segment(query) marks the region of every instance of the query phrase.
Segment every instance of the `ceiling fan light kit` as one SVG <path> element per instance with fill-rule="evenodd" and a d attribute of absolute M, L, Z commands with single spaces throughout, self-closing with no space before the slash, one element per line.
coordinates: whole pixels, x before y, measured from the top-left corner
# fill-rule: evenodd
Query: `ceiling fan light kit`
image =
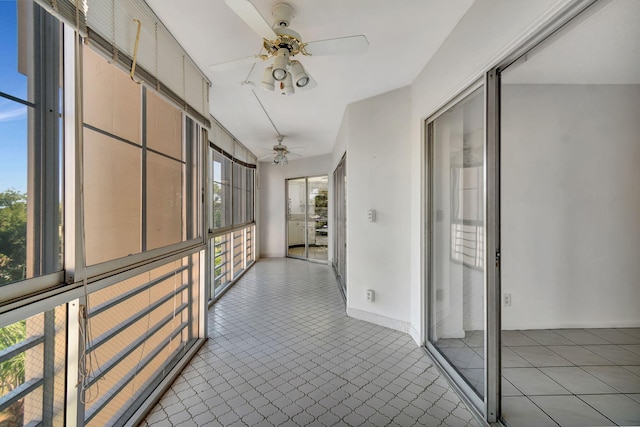
<path fill-rule="evenodd" d="M 314 88 L 317 84 L 304 68 L 300 61 L 290 59 L 298 54 L 310 56 L 316 55 L 344 54 L 365 52 L 368 47 L 368 41 L 364 35 L 357 35 L 303 43 L 301 35 L 288 27 L 294 15 L 294 8 L 286 3 L 281 3 L 274 6 L 272 13 L 275 22 L 272 28 L 249 0 L 225 0 L 225 2 L 247 25 L 263 39 L 263 47 L 267 53 L 247 58 L 215 65 L 211 68 L 224 70 L 234 63 L 244 64 L 248 61 L 267 60 L 273 58 L 272 64 L 266 67 L 260 86 L 267 90 L 274 91 L 276 84 L 282 94 L 290 95 L 295 93 L 295 88 L 308 90 Z"/>
<path fill-rule="evenodd" d="M 275 80 L 280 81 L 285 80 L 287 73 L 287 68 L 289 64 L 289 53 L 288 49 L 284 48 L 279 48 L 276 55 L 274 59 L 272 67 L 272 73 Z"/>
<path fill-rule="evenodd" d="M 273 151 L 275 155 L 274 156 L 273 163 L 277 165 L 288 165 L 288 160 L 286 156 L 288 152 L 288 147 L 282 144 L 284 137 L 283 135 L 278 135 L 278 144 L 273 146 Z"/>
<path fill-rule="evenodd" d="M 286 95 L 290 95 L 296 92 L 295 91 L 293 84 L 293 80 L 291 74 L 292 73 L 287 72 L 285 77 L 281 84 L 280 83 L 282 93 Z"/>
<path fill-rule="evenodd" d="M 309 82 L 309 77 L 301 63 L 294 59 L 291 63 L 291 74 L 296 87 L 305 87 Z"/>
<path fill-rule="evenodd" d="M 261 87 L 267 90 L 273 91 L 274 89 L 275 79 L 273 76 L 273 67 L 269 65 L 264 71 L 263 77 L 261 83 L 260 82 Z"/>

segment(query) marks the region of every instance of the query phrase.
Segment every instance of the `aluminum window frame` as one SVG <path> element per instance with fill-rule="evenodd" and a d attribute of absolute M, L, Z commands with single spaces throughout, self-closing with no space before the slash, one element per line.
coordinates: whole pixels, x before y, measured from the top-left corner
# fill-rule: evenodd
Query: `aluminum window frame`
<path fill-rule="evenodd" d="M 485 103 L 487 98 L 486 84 L 483 78 L 479 78 L 431 115 L 424 120 L 424 133 L 423 137 L 424 155 L 422 159 L 424 175 L 423 209 L 424 213 L 422 240 L 424 269 L 423 273 L 424 305 L 425 314 L 424 319 L 425 336 L 424 344 L 427 351 L 450 380 L 472 406 L 485 417 L 491 400 L 486 389 L 489 364 L 487 362 L 487 348 L 485 344 L 485 362 L 484 371 L 485 397 L 481 398 L 458 371 L 454 368 L 434 345 L 430 342 L 431 326 L 434 321 L 434 313 L 429 302 L 434 285 L 432 279 L 432 243 L 434 217 L 432 213 L 434 172 L 433 161 L 435 146 L 433 131 L 433 123 L 452 108 L 458 105 L 479 89 L 484 89 Z M 485 318 L 484 330 L 485 336 L 485 343 L 488 326 Z M 487 261 L 485 256 L 484 266 L 486 271 Z M 485 314 L 487 310 L 485 289 Z M 486 133 L 486 120 L 483 124 Z M 486 149 L 486 135 L 484 145 Z M 485 288 L 487 283 L 485 279 Z"/>
<path fill-rule="evenodd" d="M 66 109 L 61 101 L 66 97 L 67 81 L 67 71 L 64 45 L 68 36 L 59 20 L 52 16 L 34 0 L 33 5 L 33 18 L 28 29 L 32 31 L 34 38 L 33 48 L 34 66 L 33 84 L 36 88 L 33 103 L 1 92 L 0 97 L 26 106 L 34 117 L 33 121 L 28 121 L 28 126 L 33 130 L 33 155 L 28 160 L 28 170 L 32 170 L 32 175 L 27 177 L 28 187 L 33 187 L 33 194 L 27 194 L 33 206 L 34 217 L 32 222 L 27 223 L 27 229 L 32 228 L 34 242 L 34 277 L 23 279 L 0 286 L 2 293 L 0 297 L 0 313 L 10 309 L 7 305 L 27 297 L 65 286 L 64 276 L 66 249 L 65 241 L 67 232 L 66 213 L 66 183 L 63 164 L 66 153 L 65 137 L 60 141 L 60 126 L 64 127 L 68 119 Z M 48 108 L 54 108 L 62 117 L 62 124 L 58 114 L 50 114 Z M 57 111 L 58 105 L 63 105 L 62 111 Z M 63 211 L 59 212 L 60 205 L 64 206 Z M 25 239 L 30 239 L 27 231 Z M 64 231 L 59 233 L 60 225 Z"/>

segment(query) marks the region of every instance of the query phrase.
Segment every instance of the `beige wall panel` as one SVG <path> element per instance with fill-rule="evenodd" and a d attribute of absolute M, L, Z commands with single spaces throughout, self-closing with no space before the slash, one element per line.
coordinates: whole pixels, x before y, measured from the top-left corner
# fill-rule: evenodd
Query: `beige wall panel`
<path fill-rule="evenodd" d="M 149 152 L 147 158 L 147 250 L 162 247 L 183 241 L 184 232 L 183 207 L 184 203 L 183 164 L 156 154 Z"/>
<path fill-rule="evenodd" d="M 178 159 L 183 160 L 182 126 L 182 114 L 178 109 L 151 91 L 147 91 L 147 147 L 163 153 Z"/>
<path fill-rule="evenodd" d="M 91 265 L 141 252 L 141 150 L 128 144 L 120 142 L 85 128 L 84 135 L 84 198 L 86 241 L 87 264 Z"/>
<path fill-rule="evenodd" d="M 109 132 L 113 132 L 113 116 L 112 103 L 113 81 L 114 79 L 113 66 L 90 48 L 85 48 L 83 51 L 83 119 L 85 123 Z"/>
<path fill-rule="evenodd" d="M 142 115 L 141 98 L 141 86 L 133 82 L 128 75 L 116 67 L 112 67 L 114 72 L 112 103 L 114 121 L 113 124 L 113 133 L 118 136 L 141 145 L 141 119 Z"/>
<path fill-rule="evenodd" d="M 102 56 L 86 47 L 83 52 L 84 60 L 83 79 L 83 119 L 85 123 L 133 142 L 140 144 L 141 138 L 141 87 L 132 81 L 127 74 L 108 62 Z"/>

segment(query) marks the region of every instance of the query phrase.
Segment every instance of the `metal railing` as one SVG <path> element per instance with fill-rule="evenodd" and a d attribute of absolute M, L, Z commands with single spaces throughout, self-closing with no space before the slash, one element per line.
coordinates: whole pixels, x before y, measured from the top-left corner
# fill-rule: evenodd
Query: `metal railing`
<path fill-rule="evenodd" d="M 195 341 L 197 335 L 193 321 L 194 299 L 196 283 L 191 279 L 199 267 L 196 255 L 191 255 L 165 265 L 89 295 L 84 328 L 88 336 L 84 357 L 85 377 L 82 383 L 85 425 L 123 425 L 137 408 L 136 404 L 148 396 L 156 385 Z"/>
<path fill-rule="evenodd" d="M 255 224 L 250 224 L 231 230 L 227 230 L 218 234 L 213 235 L 209 237 L 211 272 L 211 299 L 215 299 L 243 273 L 255 260 Z"/>
<path fill-rule="evenodd" d="M 59 380 L 64 373 L 66 324 L 66 307 L 64 305 L 17 322 L 0 329 L 0 425 L 49 426 L 60 422 L 64 414 L 64 382 Z"/>

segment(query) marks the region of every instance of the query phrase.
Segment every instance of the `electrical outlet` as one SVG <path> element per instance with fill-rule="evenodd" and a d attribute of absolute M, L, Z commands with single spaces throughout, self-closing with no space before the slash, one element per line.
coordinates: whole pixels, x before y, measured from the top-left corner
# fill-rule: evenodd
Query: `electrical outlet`
<path fill-rule="evenodd" d="M 370 302 L 374 302 L 375 300 L 375 291 L 371 290 L 367 290 L 366 293 L 366 300 Z"/>
<path fill-rule="evenodd" d="M 507 293 L 503 294 L 503 306 L 508 307 L 512 306 L 511 305 L 511 295 L 510 293 Z"/>

